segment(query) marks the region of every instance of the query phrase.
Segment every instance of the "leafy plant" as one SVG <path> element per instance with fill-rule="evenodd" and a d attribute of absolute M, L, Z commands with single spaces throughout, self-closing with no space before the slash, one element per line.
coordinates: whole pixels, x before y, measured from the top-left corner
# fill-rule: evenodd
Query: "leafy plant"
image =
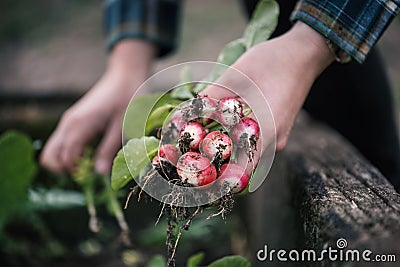
<path fill-rule="evenodd" d="M 1 230 L 5 223 L 10 220 L 15 216 L 28 212 L 27 208 L 28 198 L 28 189 L 31 185 L 37 167 L 34 158 L 34 150 L 30 138 L 24 134 L 14 131 L 8 131 L 0 137 L 0 201 L 0 236 L 2 232 Z"/>
<path fill-rule="evenodd" d="M 100 176 L 93 173 L 93 157 L 90 149 L 87 149 L 79 161 L 79 163 L 73 175 L 74 180 L 80 185 L 84 193 L 88 211 L 90 216 L 89 225 L 90 230 L 94 232 L 100 232 L 100 225 L 97 217 L 95 200 L 96 196 L 96 187 L 100 186 L 101 189 L 99 195 L 103 197 L 96 198 L 100 200 L 98 204 L 104 203 L 111 215 L 115 216 L 121 229 L 121 241 L 128 245 L 130 244 L 129 233 L 129 228 L 125 220 L 125 218 L 118 200 L 118 196 L 114 190 L 113 191 L 109 182 L 109 178 L 104 176 Z"/>
<path fill-rule="evenodd" d="M 9 130 L 0 136 L 0 245 L 2 249 L 2 255 L 18 255 L 17 258 L 26 257 L 24 258 L 44 257 L 59 256 L 65 253 L 64 246 L 54 238 L 48 229 L 45 223 L 39 215 L 37 211 L 65 209 L 74 206 L 82 206 L 83 202 L 82 194 L 70 190 L 35 188 L 33 182 L 37 167 L 34 157 L 35 152 L 31 139 L 25 134 L 13 130 Z M 36 240 L 31 240 L 17 232 L 7 231 L 15 222 L 22 224 L 26 233 L 35 233 Z M 32 251 L 30 246 L 38 246 Z"/>
<path fill-rule="evenodd" d="M 42 216 L 54 212 L 67 210 L 73 208 L 82 208 L 87 204 L 92 217 L 90 226 L 92 230 L 99 230 L 96 214 L 96 205 L 105 204 L 110 213 L 115 216 L 122 230 L 121 239 L 124 243 L 129 243 L 129 228 L 125 221 L 124 216 L 118 200 L 117 192 L 111 189 L 110 177 L 103 177 L 93 173 L 93 160 L 89 149 L 81 159 L 74 176 L 75 181 L 81 186 L 83 193 L 75 190 L 57 188 L 57 184 L 49 188 L 45 188 L 38 179 L 34 180 L 37 168 L 34 145 L 32 141 L 27 135 L 17 131 L 11 130 L 0 136 L 0 238 L 1 256 L 18 258 L 22 261 L 26 259 L 43 261 L 67 254 L 68 252 L 66 245 L 55 237 Z M 23 231 L 18 231 L 17 226 L 24 227 Z M 26 237 L 23 233 L 29 233 Z"/>

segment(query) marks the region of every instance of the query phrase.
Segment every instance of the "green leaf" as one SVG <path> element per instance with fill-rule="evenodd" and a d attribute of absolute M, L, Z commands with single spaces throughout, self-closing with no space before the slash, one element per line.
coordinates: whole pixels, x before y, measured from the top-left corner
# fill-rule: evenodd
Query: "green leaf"
<path fill-rule="evenodd" d="M 243 36 L 244 42 L 246 49 L 250 49 L 254 45 L 267 40 L 271 35 L 274 31 L 277 25 L 278 21 L 279 11 L 279 7 L 278 3 L 274 0 L 260 0 L 246 28 Z"/>
<path fill-rule="evenodd" d="M 189 259 L 187 261 L 187 267 L 196 267 L 200 266 L 201 262 L 203 261 L 205 256 L 204 252 L 199 252 L 189 257 Z"/>
<path fill-rule="evenodd" d="M 170 94 L 162 93 L 154 93 L 152 94 L 135 97 L 129 105 L 126 111 L 124 121 L 124 138 L 128 139 L 135 138 L 139 138 L 150 133 L 154 128 L 161 125 L 158 117 L 150 115 L 160 107 L 167 105 L 174 106 L 178 105 L 182 101 L 172 98 Z M 158 121 L 152 121 L 156 119 Z"/>
<path fill-rule="evenodd" d="M 124 122 L 124 137 L 129 139 L 132 138 L 139 138 L 144 135 L 146 121 L 147 117 L 153 106 L 162 95 L 161 93 L 156 93 L 152 94 L 135 97 L 129 105 L 125 115 Z"/>
<path fill-rule="evenodd" d="M 32 208 L 36 210 L 59 210 L 68 208 L 81 207 L 85 206 L 85 199 L 82 193 L 77 191 L 57 189 L 55 188 L 51 189 L 38 188 L 34 189 L 29 189 L 29 201 Z"/>
<path fill-rule="evenodd" d="M 153 110 L 150 115 L 147 121 L 146 126 L 146 134 L 150 133 L 151 131 L 152 130 L 163 125 L 164 121 L 165 121 L 169 114 L 176 106 L 174 105 L 169 104 L 165 104 L 165 105 L 159 107 Z"/>
<path fill-rule="evenodd" d="M 182 85 L 177 87 L 171 91 L 171 97 L 177 99 L 186 100 L 190 99 L 194 97 L 193 91 L 194 87 L 192 75 L 192 70 L 189 66 L 185 66 L 180 73 L 180 80 L 182 84 Z"/>
<path fill-rule="evenodd" d="M 30 138 L 24 134 L 14 131 L 9 131 L 0 136 L 0 233 L 1 231 L 1 226 L 13 216 L 21 213 L 26 210 L 28 201 L 28 189 L 30 186 L 36 170 L 36 165 L 34 161 L 34 150 Z"/>
<path fill-rule="evenodd" d="M 147 117 L 151 112 L 153 110 L 157 109 L 157 108 L 166 104 L 175 105 L 179 104 L 181 101 L 172 98 L 169 94 L 161 93 L 154 93 L 152 94 L 135 97 L 129 105 L 126 112 L 124 120 L 124 137 L 127 139 L 135 138 L 139 138 L 145 135 L 146 123 L 152 123 L 147 121 Z M 150 131 L 153 129 L 149 129 Z"/>
<path fill-rule="evenodd" d="M 251 265 L 250 261 L 245 258 L 241 256 L 233 255 L 235 256 L 227 256 L 215 261 L 208 266 L 209 267 L 229 267 L 233 266 L 238 267 L 251 267 Z"/>
<path fill-rule="evenodd" d="M 118 190 L 124 186 L 130 181 L 133 179 L 133 178 L 126 164 L 124 153 L 122 148 L 118 153 L 113 162 L 111 177 L 111 186 L 113 190 Z"/>
<path fill-rule="evenodd" d="M 193 84 L 191 83 L 187 83 L 173 89 L 170 94 L 172 98 L 184 100 L 186 100 L 190 99 L 194 97 L 194 93 L 193 95 L 192 90 Z"/>
<path fill-rule="evenodd" d="M 149 262 L 147 265 L 147 267 L 166 267 L 167 265 L 165 258 L 161 255 L 155 255 Z"/>
<path fill-rule="evenodd" d="M 236 40 L 235 40 L 227 44 L 220 53 L 218 57 L 218 62 L 226 65 L 231 65 L 246 51 L 246 47 L 243 39 L 241 38 Z"/>
<path fill-rule="evenodd" d="M 158 150 L 159 140 L 153 137 L 148 137 L 147 136 L 140 138 L 136 138 L 129 140 L 127 144 L 118 152 L 117 156 L 114 160 L 112 171 L 111 180 L 111 186 L 115 191 L 121 188 L 134 178 L 136 178 L 140 173 L 142 169 L 146 167 L 152 157 L 156 154 Z"/>

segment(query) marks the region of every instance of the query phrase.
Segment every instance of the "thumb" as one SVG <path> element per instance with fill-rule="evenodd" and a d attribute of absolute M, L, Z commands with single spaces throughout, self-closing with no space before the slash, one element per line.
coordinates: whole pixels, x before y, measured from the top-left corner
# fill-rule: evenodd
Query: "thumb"
<path fill-rule="evenodd" d="M 121 146 L 122 138 L 122 133 L 121 126 L 122 128 L 122 123 L 120 119 L 115 119 L 105 133 L 104 137 L 99 145 L 96 153 L 95 162 L 95 171 L 101 174 L 105 175 L 110 174 L 113 160 Z"/>
<path fill-rule="evenodd" d="M 232 96 L 236 96 L 232 91 L 228 90 L 221 86 L 214 84 L 212 84 L 208 86 L 198 95 L 203 96 L 207 96 L 213 99 L 218 100 L 225 97 Z"/>
<path fill-rule="evenodd" d="M 226 97 L 234 97 L 238 96 L 242 98 L 244 96 L 245 98 L 248 93 L 252 93 L 254 90 L 254 85 L 251 80 L 240 71 L 240 67 L 236 65 L 233 65 L 232 68 L 227 68 L 221 76 L 216 80 L 205 88 L 199 95 L 206 95 L 209 97 L 216 99 L 220 99 Z"/>

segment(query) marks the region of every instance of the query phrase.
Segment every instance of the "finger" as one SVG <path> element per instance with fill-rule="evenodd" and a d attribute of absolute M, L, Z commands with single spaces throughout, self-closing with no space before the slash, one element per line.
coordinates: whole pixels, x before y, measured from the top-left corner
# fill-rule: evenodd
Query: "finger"
<path fill-rule="evenodd" d="M 207 96 L 213 99 L 218 100 L 225 97 L 231 96 L 235 96 L 235 95 L 232 91 L 228 90 L 225 88 L 216 84 L 213 84 L 208 86 L 201 92 L 200 96 Z"/>
<path fill-rule="evenodd" d="M 237 156 L 237 164 L 247 171 L 247 173 L 250 174 L 254 172 L 257 166 L 260 159 L 261 153 L 261 147 L 260 142 L 257 142 L 257 147 L 254 151 L 250 151 L 245 149 L 240 149 Z"/>
<path fill-rule="evenodd" d="M 60 151 L 62 144 L 62 133 L 58 130 L 56 130 L 51 136 L 48 140 L 40 156 L 40 164 L 47 169 L 53 172 L 58 174 L 62 173 L 64 169 L 61 163 L 60 158 Z"/>
<path fill-rule="evenodd" d="M 86 145 L 92 136 L 93 135 L 86 132 L 82 132 L 77 128 L 69 132 L 64 135 L 64 139 L 62 143 L 60 154 L 60 159 L 61 163 L 64 167 L 64 168 L 70 172 L 74 171 L 78 162 L 80 156 L 81 156 Z"/>
<path fill-rule="evenodd" d="M 78 162 L 79 157 L 81 156 L 88 142 L 98 133 L 100 128 L 93 127 L 93 121 L 87 121 L 83 120 L 78 117 L 71 116 L 61 122 L 60 126 L 60 130 L 63 134 L 63 139 L 61 145 L 59 158 L 63 167 L 70 172 L 74 171 Z"/>
<path fill-rule="evenodd" d="M 121 146 L 122 138 L 122 129 L 121 131 L 122 124 L 121 120 L 119 119 L 113 121 L 113 122 L 108 129 L 104 136 L 102 141 L 99 146 L 96 153 L 95 167 L 95 171 L 101 174 L 108 175 L 111 171 L 111 169 L 113 160 Z"/>
<path fill-rule="evenodd" d="M 206 95 L 215 99 L 220 99 L 224 97 L 237 96 L 241 97 L 245 97 L 247 94 L 252 92 L 254 86 L 247 76 L 243 75 L 240 71 L 240 67 L 236 65 L 231 68 L 227 68 L 224 72 L 215 82 L 208 86 L 202 91 L 201 95 Z"/>

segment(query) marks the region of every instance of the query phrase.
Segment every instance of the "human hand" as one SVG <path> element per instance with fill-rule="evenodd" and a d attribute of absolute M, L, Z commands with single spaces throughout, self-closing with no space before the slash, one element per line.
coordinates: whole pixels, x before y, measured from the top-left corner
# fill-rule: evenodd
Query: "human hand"
<path fill-rule="evenodd" d="M 95 170 L 103 175 L 110 172 L 113 159 L 121 145 L 121 136 L 122 120 L 125 109 L 135 91 L 147 77 L 154 52 L 154 47 L 145 41 L 135 40 L 123 40 L 117 44 L 110 55 L 107 70 L 98 82 L 75 104 L 64 113 L 56 129 L 49 139 L 45 146 L 40 159 L 42 165 L 52 171 L 57 173 L 73 171 L 79 157 L 88 143 L 99 134 L 104 134 L 95 154 Z"/>
<path fill-rule="evenodd" d="M 298 113 L 303 104 L 308 93 L 314 81 L 318 76 L 328 65 L 334 61 L 334 56 L 329 49 L 322 35 L 315 31 L 304 23 L 297 22 L 290 31 L 279 37 L 256 45 L 239 58 L 232 67 L 242 72 L 255 82 L 269 103 L 275 123 L 277 143 L 276 150 L 280 150 L 284 148 L 291 129 Z M 249 88 L 245 86 L 236 86 L 244 82 L 239 77 L 231 74 L 235 72 L 227 72 L 218 80 L 226 86 L 240 88 L 237 94 L 245 98 L 250 96 L 254 88 Z M 233 93 L 215 86 L 209 86 L 201 93 L 216 99 L 220 99 Z M 268 133 L 264 133 L 263 136 L 268 136 Z M 268 107 L 260 106 L 260 109 Z M 264 140 L 264 146 L 268 144 Z"/>

